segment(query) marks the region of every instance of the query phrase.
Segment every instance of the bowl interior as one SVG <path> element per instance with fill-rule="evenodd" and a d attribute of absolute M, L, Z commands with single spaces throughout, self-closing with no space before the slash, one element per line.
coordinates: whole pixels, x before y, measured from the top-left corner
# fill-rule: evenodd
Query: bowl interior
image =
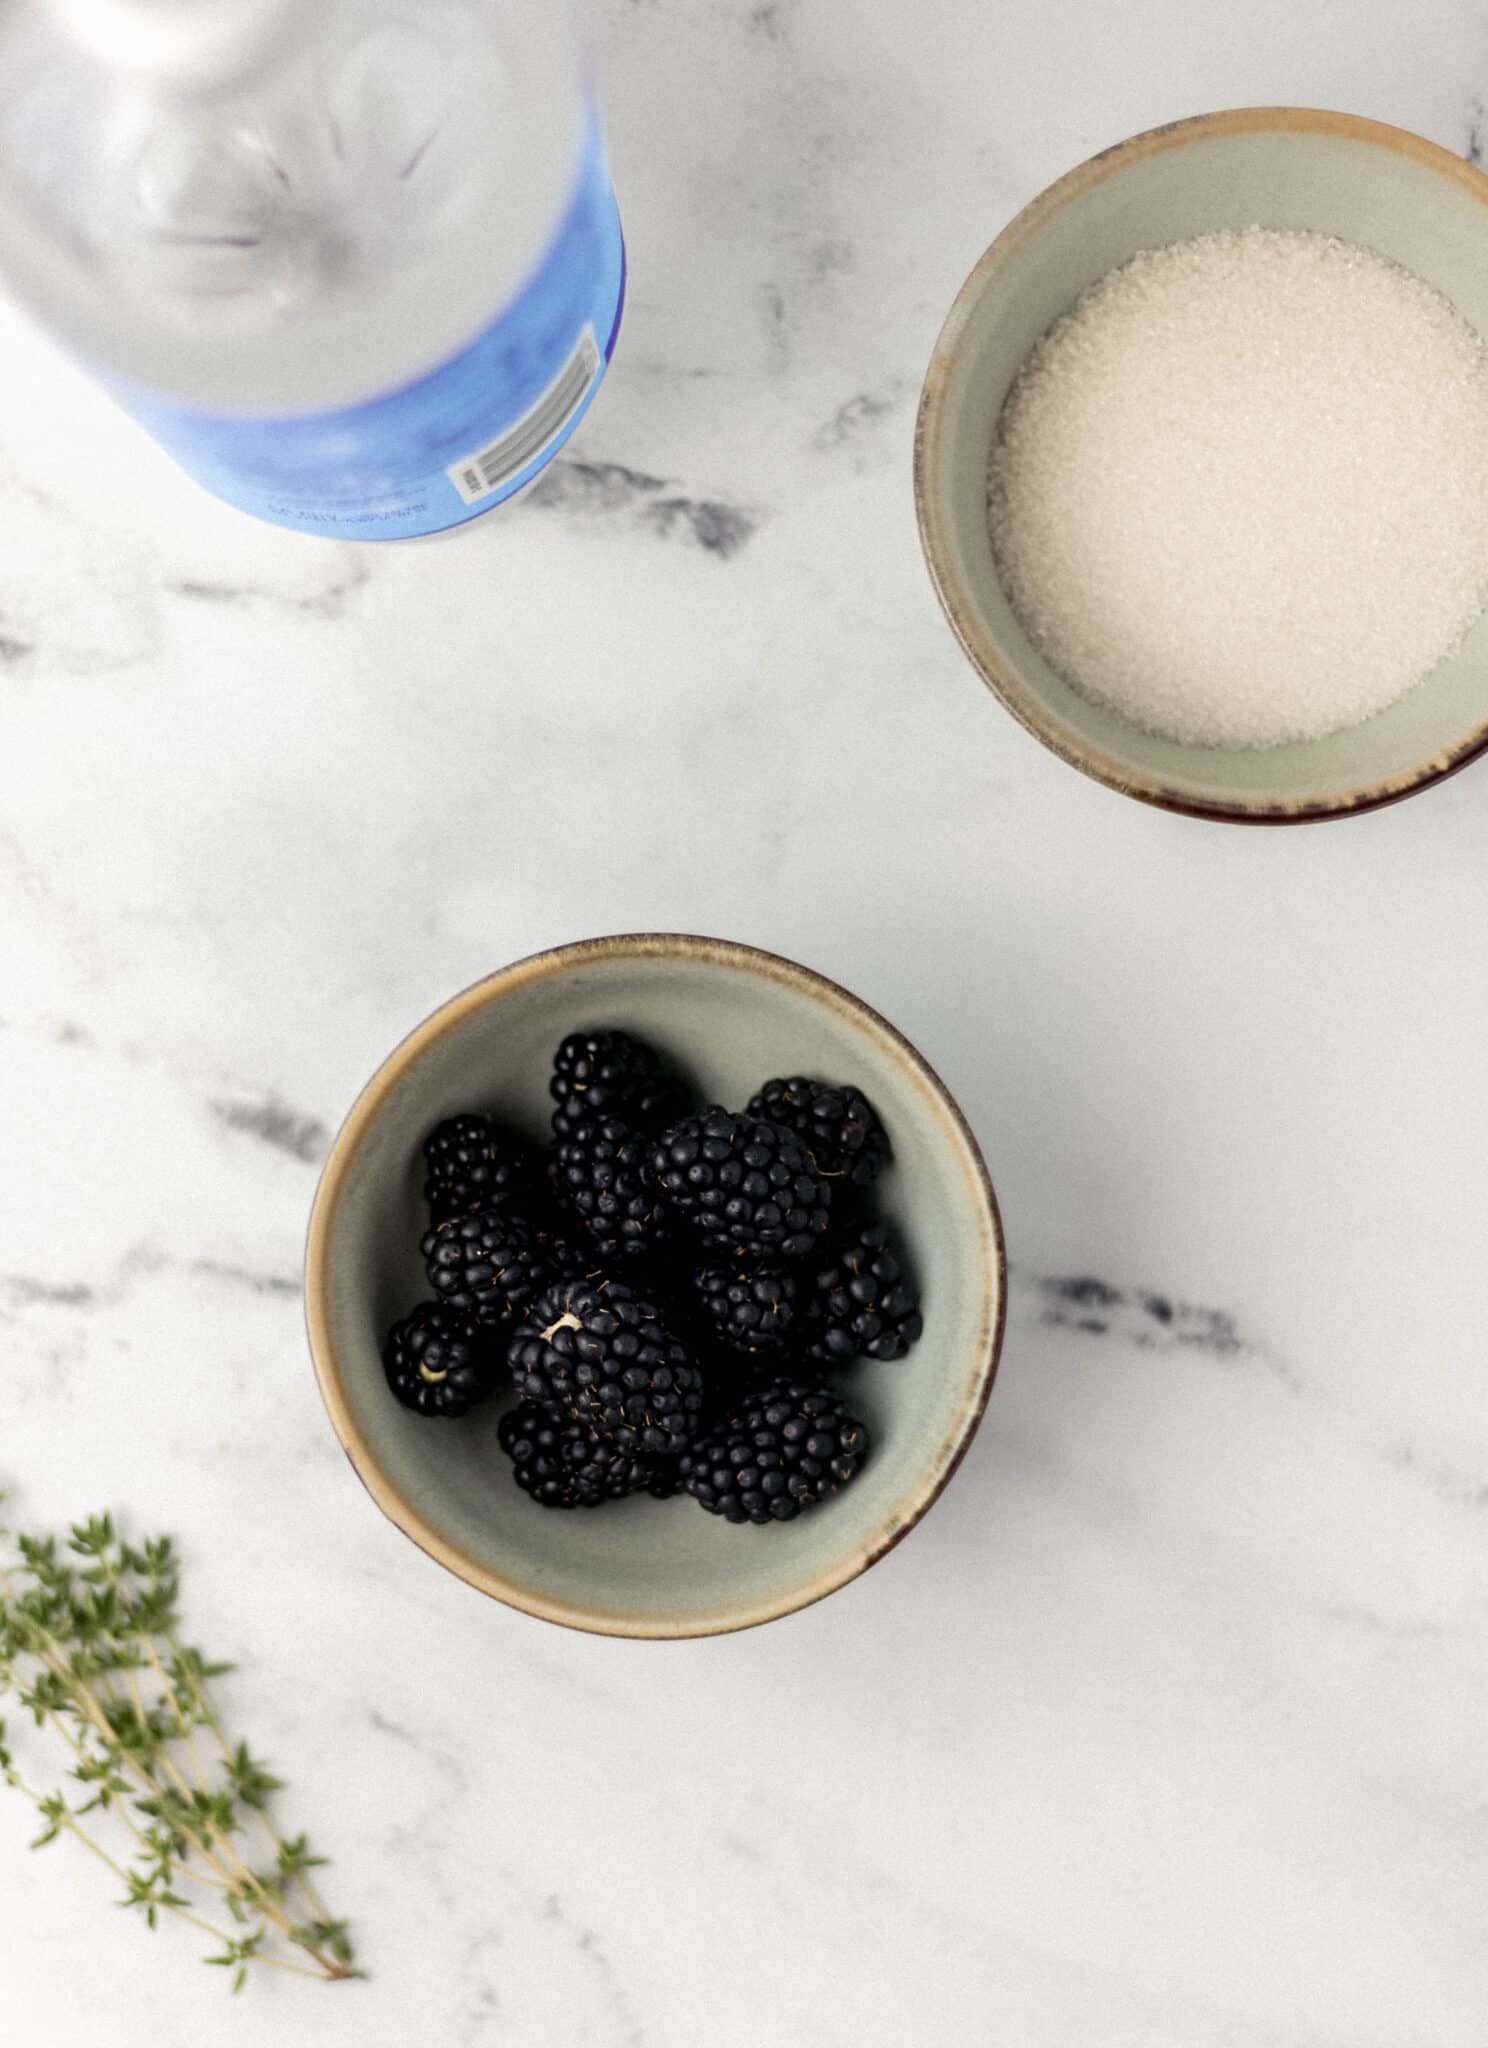
<path fill-rule="evenodd" d="M 443 1562 L 492 1593 L 550 1618 L 619 1633 L 674 1636 L 737 1627 L 805 1603 L 862 1570 L 929 1503 L 976 1424 L 990 1380 L 1002 1309 L 999 1225 L 975 1145 L 930 1072 L 879 1019 L 829 984 L 768 956 L 703 941 L 605 941 L 524 962 L 457 998 L 394 1053 L 354 1107 L 327 1166 L 312 1225 L 308 1283 L 312 1342 L 327 1406 L 361 1476 L 387 1513 Z M 896 1161 L 880 1185 L 880 1207 L 896 1221 L 924 1291 L 925 1337 L 902 1364 L 861 1363 L 843 1378 L 875 1444 L 867 1467 L 844 1494 L 791 1525 L 733 1528 L 682 1499 L 631 1498 L 594 1511 L 544 1511 L 517 1490 L 495 1437 L 501 1404 L 453 1423 L 415 1418 L 388 1394 L 378 1356 L 385 1327 L 427 1292 L 417 1248 L 423 1226 L 419 1142 L 435 1120 L 465 1107 L 486 1109 L 537 1140 L 547 1135 L 550 1056 L 567 1031 L 618 1026 L 645 1035 L 682 1067 L 703 1100 L 738 1106 L 770 1075 L 803 1072 L 857 1083 L 877 1105 L 892 1139 Z"/>
<path fill-rule="evenodd" d="M 1158 739 L 1084 697 L 1050 667 L 1015 619 L 998 578 L 987 531 L 986 482 L 989 448 L 1008 389 L 1035 343 L 1094 283 L 1138 252 L 1217 230 L 1263 226 L 1317 231 L 1347 239 L 1395 260 L 1441 292 L 1477 331 L 1488 336 L 1488 179 L 1447 153 L 1400 131 L 1344 116 L 1263 108 L 1207 117 L 1139 137 L 1080 168 L 1028 208 L 984 257 L 946 323 L 927 379 L 917 460 L 922 526 L 933 573 L 965 650 L 1018 716 L 1066 758 L 1134 793 L 1238 813 L 1328 811 L 1395 793 L 1452 764 L 1488 718 L 1488 619 L 1480 619 L 1456 655 L 1398 702 L 1360 725 L 1314 741 L 1261 750 L 1201 748 Z"/>

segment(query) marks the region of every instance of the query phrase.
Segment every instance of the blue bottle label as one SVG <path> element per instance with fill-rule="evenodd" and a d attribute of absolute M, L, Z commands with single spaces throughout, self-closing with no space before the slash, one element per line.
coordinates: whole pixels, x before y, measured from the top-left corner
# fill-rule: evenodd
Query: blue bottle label
<path fill-rule="evenodd" d="M 397 539 L 432 534 L 479 516 L 529 482 L 559 450 L 591 403 L 612 354 L 623 308 L 625 273 L 623 238 L 598 123 L 591 110 L 577 191 L 545 255 L 518 294 L 474 341 L 449 361 L 406 387 L 364 403 L 330 412 L 274 417 L 201 413 L 141 387 L 113 384 L 117 396 L 188 473 L 214 494 L 250 514 L 294 530 L 343 539 Z"/>

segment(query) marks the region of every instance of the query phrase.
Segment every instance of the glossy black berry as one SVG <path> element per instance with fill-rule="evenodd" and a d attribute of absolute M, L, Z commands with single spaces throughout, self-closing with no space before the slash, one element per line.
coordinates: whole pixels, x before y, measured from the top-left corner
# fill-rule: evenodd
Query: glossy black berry
<path fill-rule="evenodd" d="M 597 1253 L 581 1232 L 574 1231 L 564 1232 L 547 1224 L 529 1226 L 528 1234 L 532 1248 L 538 1254 L 548 1273 L 548 1285 L 558 1276 L 591 1273 L 595 1279 L 602 1278 Z"/>
<path fill-rule="evenodd" d="M 770 1080 L 749 1102 L 747 1114 L 788 1128 L 802 1141 L 818 1169 L 829 1178 L 843 1178 L 861 1187 L 870 1184 L 890 1161 L 890 1143 L 881 1121 L 867 1098 L 856 1087 L 822 1083 L 803 1077 Z"/>
<path fill-rule="evenodd" d="M 622 1449 L 651 1456 L 675 1456 L 692 1439 L 702 1404 L 702 1377 L 654 1307 L 621 1282 L 565 1280 L 548 1289 L 530 1307 L 510 1338 L 506 1360 L 519 1395 L 580 1421 Z"/>
<path fill-rule="evenodd" d="M 705 1249 L 727 1254 L 794 1257 L 810 1251 L 829 1223 L 831 1189 L 798 1139 L 775 1124 L 736 1115 L 716 1106 L 676 1123 L 653 1149 L 652 1174 L 674 1212 L 695 1231 Z"/>
<path fill-rule="evenodd" d="M 709 1432 L 682 1457 L 684 1489 L 704 1508 L 732 1522 L 764 1523 L 791 1520 L 847 1486 L 864 1464 L 869 1448 L 868 1431 L 831 1392 L 781 1377 L 744 1402 L 723 1427 Z"/>
<path fill-rule="evenodd" d="M 425 1302 L 390 1328 L 382 1354 L 387 1383 L 399 1401 L 423 1416 L 458 1417 L 490 1391 L 500 1370 L 500 1358 L 490 1341 L 490 1335 L 471 1316 L 440 1302 Z"/>
<path fill-rule="evenodd" d="M 644 1490 L 652 1497 L 661 1500 L 673 1498 L 682 1488 L 680 1457 L 666 1457 L 647 1460 Z"/>
<path fill-rule="evenodd" d="M 842 1365 L 862 1356 L 889 1362 L 903 1357 L 922 1334 L 923 1324 L 918 1294 L 891 1247 L 887 1226 L 874 1224 L 857 1231 L 813 1277 L 805 1312 L 809 1355 L 823 1362 Z"/>
<path fill-rule="evenodd" d="M 444 1301 L 488 1325 L 511 1322 L 555 1276 L 550 1250 L 538 1244 L 529 1228 L 502 1208 L 450 1219 L 427 1232 L 420 1243 L 431 1288 Z"/>
<path fill-rule="evenodd" d="M 538 1163 L 534 1149 L 478 1112 L 463 1112 L 442 1121 L 425 1138 L 423 1149 L 425 1165 L 424 1193 L 433 1222 L 506 1205 L 532 1188 L 538 1180 Z"/>
<path fill-rule="evenodd" d="M 561 1508 L 592 1506 L 675 1481 L 658 1474 L 649 1461 L 621 1448 L 575 1419 L 557 1416 L 537 1403 L 526 1401 L 503 1415 L 498 1425 L 498 1442 L 512 1463 L 515 1482 L 542 1506 Z"/>
<path fill-rule="evenodd" d="M 555 1056 L 550 1090 L 556 1105 L 552 1119 L 554 1135 L 561 1139 L 579 1124 L 600 1116 L 617 1116 L 642 1133 L 653 1134 L 679 1115 L 686 1104 L 683 1086 L 652 1047 L 620 1029 L 573 1033 L 562 1041 Z"/>
<path fill-rule="evenodd" d="M 711 1334 L 732 1352 L 751 1356 L 778 1354 L 787 1346 L 796 1324 L 797 1285 L 793 1275 L 780 1268 L 741 1264 L 708 1266 L 698 1272 L 695 1283 L 697 1298 Z"/>
<path fill-rule="evenodd" d="M 664 1199 L 649 1173 L 650 1142 L 616 1116 L 597 1116 L 575 1124 L 555 1142 L 549 1164 L 550 1185 L 561 1206 L 581 1223 L 599 1260 L 624 1263 L 636 1257 L 653 1258 L 665 1249 L 669 1234 Z"/>

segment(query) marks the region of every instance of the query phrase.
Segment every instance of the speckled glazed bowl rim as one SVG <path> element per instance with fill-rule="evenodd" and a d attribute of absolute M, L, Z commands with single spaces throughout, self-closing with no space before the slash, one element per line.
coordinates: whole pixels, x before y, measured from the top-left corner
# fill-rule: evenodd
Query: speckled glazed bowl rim
<path fill-rule="evenodd" d="M 789 959 L 744 944 L 688 934 L 646 933 L 601 937 L 560 946 L 519 960 L 463 990 L 431 1014 L 394 1048 L 356 1098 L 333 1143 L 314 1198 L 308 1230 L 305 1266 L 305 1316 L 313 1365 L 331 1424 L 357 1476 L 382 1512 L 425 1553 L 482 1593 L 543 1620 L 595 1633 L 636 1638 L 675 1639 L 726 1633 L 756 1626 L 815 1603 L 866 1571 L 910 1532 L 937 1499 L 960 1464 L 985 1412 L 999 1360 L 1006 1316 L 1007 1266 L 1000 1211 L 980 1147 L 947 1087 L 911 1042 L 868 1004 L 828 978 Z M 471 1014 L 532 983 L 605 958 L 635 960 L 678 958 L 780 982 L 868 1032 L 921 1083 L 965 1157 L 975 1194 L 981 1259 L 988 1280 L 976 1348 L 956 1418 L 924 1465 L 919 1482 L 870 1536 L 840 1560 L 776 1599 L 693 1618 L 687 1626 L 617 1617 L 612 1611 L 546 1598 L 528 1585 L 488 1568 L 437 1531 L 394 1484 L 350 1407 L 327 1307 L 331 1241 L 338 1206 L 360 1149 L 393 1090 L 432 1046 Z"/>
<path fill-rule="evenodd" d="M 1488 177 L 1474 165 L 1415 133 L 1357 115 L 1310 108 L 1280 106 L 1231 109 L 1176 121 L 1128 138 L 1074 168 L 1046 189 L 1015 217 L 984 253 L 956 297 L 933 351 L 920 398 L 914 446 L 914 493 L 922 547 L 937 596 L 960 645 L 988 688 L 1031 734 L 1067 763 L 1119 792 L 1175 813 L 1232 823 L 1292 825 L 1359 813 L 1393 803 L 1451 775 L 1488 749 L 1488 717 L 1453 745 L 1406 769 L 1326 798 L 1289 802 L 1261 797 L 1205 798 L 1113 757 L 1067 726 L 1000 655 L 983 626 L 976 596 L 957 573 L 946 504 L 929 485 L 942 427 L 942 407 L 960 345 L 974 308 L 996 285 L 1011 254 L 1041 232 L 1053 216 L 1090 190 L 1145 160 L 1215 138 L 1280 132 L 1340 137 L 1413 159 L 1488 207 Z"/>

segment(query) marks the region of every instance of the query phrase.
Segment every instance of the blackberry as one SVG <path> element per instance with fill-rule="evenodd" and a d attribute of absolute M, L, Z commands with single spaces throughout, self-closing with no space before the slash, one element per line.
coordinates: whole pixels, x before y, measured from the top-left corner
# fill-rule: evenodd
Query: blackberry
<path fill-rule="evenodd" d="M 557 1104 L 552 1117 L 553 1134 L 561 1140 L 580 1124 L 599 1116 L 619 1116 L 648 1135 L 662 1128 L 686 1107 L 683 1088 L 651 1046 L 619 1029 L 571 1034 L 562 1041 L 555 1056 L 549 1091 Z"/>
<path fill-rule="evenodd" d="M 508 1341 L 507 1361 L 519 1395 L 584 1423 L 623 1450 L 661 1456 L 679 1454 L 694 1434 L 702 1401 L 702 1378 L 654 1308 L 622 1283 L 568 1279 L 548 1289 L 530 1307 Z"/>
<path fill-rule="evenodd" d="M 546 1267 L 550 1282 L 555 1275 L 591 1273 L 593 1277 L 602 1277 L 597 1270 L 597 1255 L 591 1245 L 564 1236 L 559 1230 L 544 1224 L 528 1226 L 528 1234 L 532 1248 Z"/>
<path fill-rule="evenodd" d="M 536 1160 L 532 1148 L 478 1112 L 463 1112 L 439 1122 L 424 1140 L 425 1179 L 424 1192 L 433 1223 L 504 1205 L 530 1188 L 536 1181 Z"/>
<path fill-rule="evenodd" d="M 536 1402 L 526 1401 L 501 1416 L 497 1441 L 512 1463 L 515 1482 L 542 1506 L 561 1508 L 594 1506 L 653 1486 L 655 1476 L 649 1461 L 621 1449 L 576 1420 L 557 1417 Z"/>
<path fill-rule="evenodd" d="M 499 1208 L 448 1219 L 427 1232 L 420 1243 L 431 1288 L 444 1301 L 485 1324 L 508 1322 L 522 1311 L 554 1277 L 550 1248 L 541 1247 L 526 1224 Z"/>
<path fill-rule="evenodd" d="M 681 1489 L 682 1483 L 679 1457 L 668 1457 L 647 1460 L 644 1489 L 651 1497 L 661 1500 L 673 1498 Z"/>
<path fill-rule="evenodd" d="M 651 1144 L 617 1116 L 600 1116 L 576 1123 L 555 1143 L 549 1164 L 549 1179 L 559 1201 L 582 1222 L 600 1260 L 628 1260 L 637 1256 L 653 1256 L 666 1247 L 667 1223 L 663 1199 L 646 1170 Z"/>
<path fill-rule="evenodd" d="M 698 1232 L 706 1249 L 735 1254 L 797 1256 L 809 1251 L 828 1226 L 831 1190 L 798 1139 L 773 1123 L 737 1116 L 715 1105 L 674 1125 L 653 1149 L 652 1174 L 675 1212 Z"/>
<path fill-rule="evenodd" d="M 850 1483 L 868 1455 L 869 1436 L 865 1426 L 850 1415 L 835 1394 L 781 1377 L 742 1404 L 728 1425 L 699 1441 L 681 1460 L 684 1489 L 707 1510 L 734 1522 L 789 1521 Z"/>
<path fill-rule="evenodd" d="M 389 1330 L 382 1353 L 387 1384 L 402 1404 L 425 1416 L 455 1417 L 464 1413 L 491 1388 L 498 1361 L 486 1331 L 471 1316 L 442 1302 L 423 1302 Z"/>
<path fill-rule="evenodd" d="M 859 1229 L 815 1275 L 805 1317 L 811 1358 L 832 1364 L 844 1364 L 863 1356 L 885 1361 L 901 1359 L 922 1334 L 923 1324 L 917 1291 L 902 1270 L 899 1259 L 890 1248 L 888 1229 L 880 1223 Z"/>
<path fill-rule="evenodd" d="M 831 1178 L 845 1178 L 860 1187 L 870 1184 L 890 1161 L 891 1150 L 887 1134 L 874 1108 L 861 1091 L 849 1085 L 826 1084 L 803 1077 L 769 1080 L 747 1105 L 747 1115 L 775 1123 L 793 1132 L 804 1143 L 819 1171 Z"/>
<path fill-rule="evenodd" d="M 735 1354 L 776 1354 L 788 1344 L 796 1321 L 797 1286 L 793 1277 L 782 1269 L 743 1265 L 735 1267 L 713 1266 L 703 1268 L 696 1276 L 695 1292 L 713 1335 Z"/>

